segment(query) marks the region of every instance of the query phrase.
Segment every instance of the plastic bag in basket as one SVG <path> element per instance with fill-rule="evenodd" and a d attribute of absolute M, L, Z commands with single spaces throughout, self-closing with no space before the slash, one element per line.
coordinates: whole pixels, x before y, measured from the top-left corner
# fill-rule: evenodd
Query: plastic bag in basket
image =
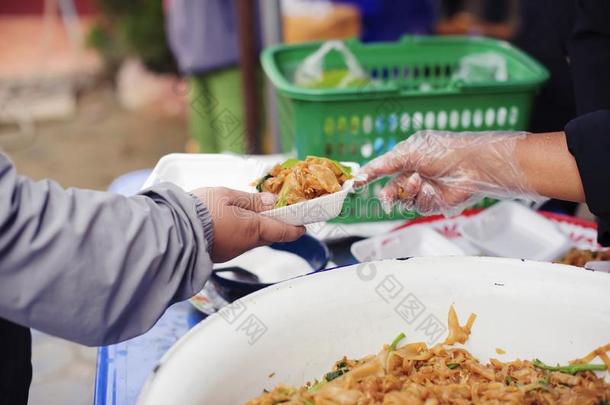
<path fill-rule="evenodd" d="M 494 81 L 502 82 L 508 80 L 508 73 L 506 59 L 500 54 L 493 52 L 486 52 L 468 55 L 460 59 L 458 71 L 454 74 L 453 81 L 460 80 L 467 83 L 472 83 Z"/>
<path fill-rule="evenodd" d="M 361 66 L 355 57 L 342 41 L 334 40 L 326 42 L 315 52 L 307 57 L 300 65 L 295 73 L 294 79 L 294 83 L 302 87 L 315 88 L 346 88 L 363 87 L 372 84 L 372 81 Z M 345 64 L 346 68 L 324 69 L 324 61 L 327 55 L 332 51 L 336 51 L 340 53 Z"/>

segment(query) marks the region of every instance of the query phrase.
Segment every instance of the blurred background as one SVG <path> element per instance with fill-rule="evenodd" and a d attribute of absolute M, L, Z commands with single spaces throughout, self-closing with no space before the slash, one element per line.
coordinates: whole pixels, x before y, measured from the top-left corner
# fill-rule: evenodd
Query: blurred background
<path fill-rule="evenodd" d="M 53 178 L 66 187 L 81 187 L 105 190 L 119 177 L 114 187 L 129 187 L 130 179 L 140 180 L 164 154 L 175 152 L 275 153 L 283 150 L 278 110 L 282 109 L 260 67 L 259 53 L 262 48 L 275 44 L 358 37 L 364 42 L 395 41 L 405 34 L 452 34 L 493 37 L 515 43 L 541 61 L 559 82 L 565 71 L 528 41 L 536 24 L 526 0 L 346 0 L 342 1 L 302 0 L 2 0 L 0 4 L 0 148 L 13 159 L 20 173 L 36 179 Z M 31 404 L 91 404 L 96 351 L 34 333 L 34 382 L 31 392 Z M 574 114 L 569 90 L 565 90 L 564 104 L 534 117 L 529 128 L 537 130 L 560 129 Z M 215 124 L 230 128 L 235 137 L 219 137 Z"/>
<path fill-rule="evenodd" d="M 360 37 L 365 41 L 392 41 L 407 33 L 477 34 L 512 39 L 518 22 L 517 1 L 447 1 L 425 0 L 394 2 L 388 0 L 334 1 L 207 1 L 200 8 L 188 1 L 139 0 L 127 2 L 116 0 L 4 0 L 0 5 L 0 146 L 9 153 L 21 173 L 36 178 L 52 177 L 63 185 L 105 189 L 114 178 L 129 171 L 153 166 L 160 156 L 175 151 L 214 152 L 222 150 L 270 152 L 280 150 L 271 110 L 255 102 L 254 111 L 245 112 L 242 94 L 263 99 L 267 91 L 258 60 L 258 52 L 262 46 L 284 41 L 289 43 L 336 38 Z M 205 122 L 205 114 L 198 113 L 198 96 L 210 94 L 244 126 L 253 120 L 256 131 L 236 145 L 218 145 Z M 240 71 L 240 59 L 246 59 L 243 64 L 251 73 Z M 250 88 L 243 88 L 243 76 Z"/>

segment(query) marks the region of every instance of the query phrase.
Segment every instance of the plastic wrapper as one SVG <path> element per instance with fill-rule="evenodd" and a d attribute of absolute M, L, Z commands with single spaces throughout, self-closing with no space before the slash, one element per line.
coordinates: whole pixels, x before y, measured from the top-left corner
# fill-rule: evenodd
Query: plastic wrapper
<path fill-rule="evenodd" d="M 474 83 L 495 81 L 496 82 L 503 82 L 508 80 L 508 72 L 506 59 L 500 54 L 493 52 L 487 52 L 472 54 L 461 58 L 458 71 L 453 75 L 453 82 L 460 81 L 467 83 Z"/>
<path fill-rule="evenodd" d="M 343 88 L 364 87 L 373 84 L 373 82 L 361 66 L 354 55 L 349 50 L 342 41 L 331 40 L 326 42 L 315 52 L 307 57 L 300 65 L 296 71 L 294 77 L 294 83 L 302 87 L 317 88 Z M 346 68 L 339 68 L 325 69 L 325 60 L 328 54 L 334 51 L 338 52 L 341 56 Z"/>

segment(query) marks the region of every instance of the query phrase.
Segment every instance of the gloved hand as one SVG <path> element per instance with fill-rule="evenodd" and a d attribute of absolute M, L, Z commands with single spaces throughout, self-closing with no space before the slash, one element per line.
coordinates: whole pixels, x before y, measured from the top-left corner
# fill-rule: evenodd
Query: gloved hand
<path fill-rule="evenodd" d="M 248 193 L 219 187 L 217 188 L 202 188 L 190 192 L 205 204 L 211 214 L 213 225 L 214 239 L 211 252 L 212 261 L 216 263 L 226 261 L 252 248 L 277 242 L 284 242 L 296 240 L 305 233 L 305 228 L 301 226 L 295 226 L 289 225 L 275 219 L 257 214 L 262 211 L 274 208 L 276 196 L 270 193 Z"/>
<path fill-rule="evenodd" d="M 396 202 L 405 209 L 414 210 L 422 215 L 443 214 L 447 216 L 456 214 L 486 197 L 499 198 L 526 198 L 536 200 L 540 198 L 523 175 L 515 151 L 518 141 L 528 136 L 525 132 L 454 132 L 425 130 L 418 132 L 399 144 L 391 151 L 371 161 L 363 169 L 367 183 L 385 175 L 396 175 L 380 192 L 379 197 L 385 211 L 389 211 Z"/>

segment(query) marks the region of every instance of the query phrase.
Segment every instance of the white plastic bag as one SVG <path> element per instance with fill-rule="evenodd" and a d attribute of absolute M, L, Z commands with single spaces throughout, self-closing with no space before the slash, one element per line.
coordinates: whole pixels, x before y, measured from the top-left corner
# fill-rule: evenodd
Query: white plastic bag
<path fill-rule="evenodd" d="M 453 79 L 463 81 L 467 83 L 473 83 L 489 81 L 498 81 L 500 82 L 508 80 L 508 76 L 506 59 L 500 54 L 493 52 L 486 52 L 469 55 L 461 58 L 459 65 L 459 69 L 455 74 Z"/>
<path fill-rule="evenodd" d="M 342 41 L 334 40 L 326 42 L 315 52 L 307 57 L 300 65 L 295 73 L 294 80 L 295 84 L 302 86 L 309 86 L 316 83 L 321 83 L 324 78 L 324 58 L 332 51 L 338 51 L 342 56 L 347 69 L 347 73 L 335 87 L 340 88 L 344 88 L 355 83 L 368 83 L 370 79 L 355 57 Z"/>

